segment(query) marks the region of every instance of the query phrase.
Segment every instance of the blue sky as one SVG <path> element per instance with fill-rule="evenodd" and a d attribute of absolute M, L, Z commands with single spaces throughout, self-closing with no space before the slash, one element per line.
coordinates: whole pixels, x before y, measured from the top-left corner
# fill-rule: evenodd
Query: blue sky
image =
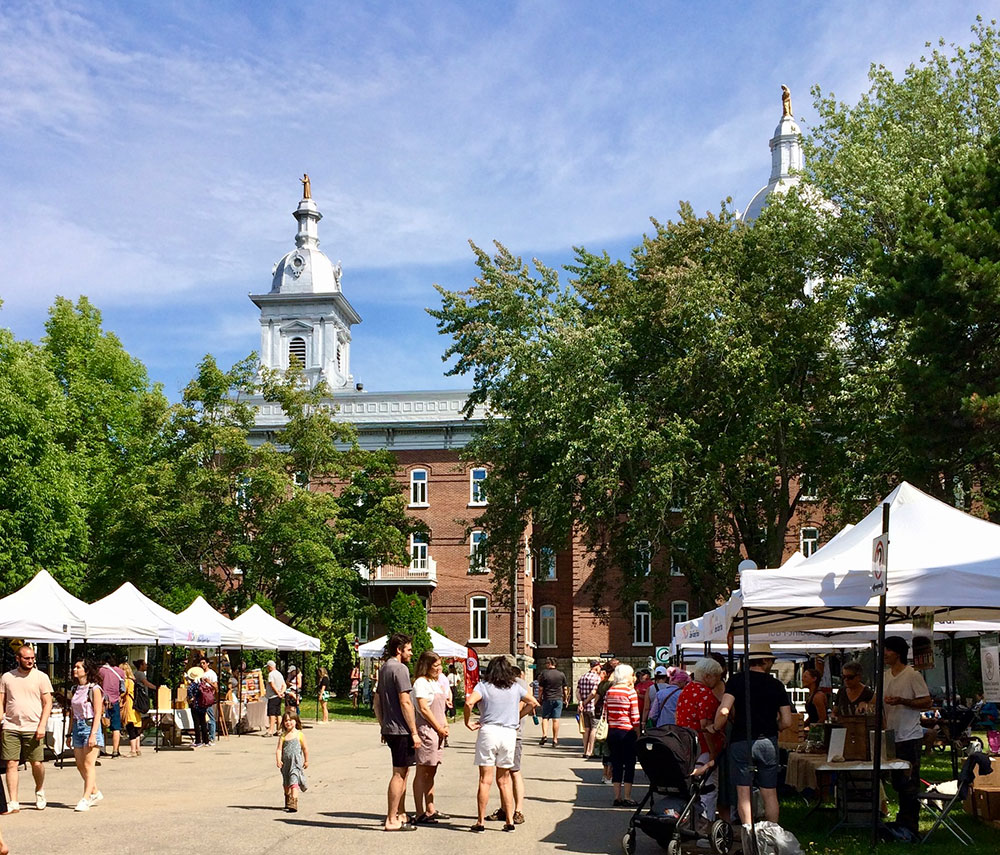
<path fill-rule="evenodd" d="M 271 267 L 293 244 L 300 175 L 307 171 L 324 218 L 319 227 L 323 250 L 344 266 L 343 292 L 365 320 L 354 331 L 351 367 L 369 391 L 465 387 L 468 380 L 445 377 L 441 356 L 447 344 L 423 309 L 438 303 L 433 284 L 465 289 L 475 274 L 468 243 L 502 242 L 515 252 L 556 266 L 569 261 L 574 244 L 623 256 L 649 228 L 649 218 L 670 219 L 682 198 L 699 210 L 715 210 L 727 195 L 741 208 L 769 176 L 768 140 L 780 115 L 780 83 L 790 86 L 796 115 L 805 127 L 814 116 L 808 89 L 815 84 L 847 101 L 857 100 L 873 60 L 900 72 L 939 37 L 965 44 L 981 2 L 843 2 L 819 4 L 652 2 L 327 2 L 60 2 L 5 0 L 0 6 L 0 299 L 0 323 L 22 338 L 38 338 L 53 297 L 88 295 L 126 345 L 175 400 L 201 356 L 210 351 L 227 365 L 258 346 L 257 311 L 245 295 L 269 290 Z"/>

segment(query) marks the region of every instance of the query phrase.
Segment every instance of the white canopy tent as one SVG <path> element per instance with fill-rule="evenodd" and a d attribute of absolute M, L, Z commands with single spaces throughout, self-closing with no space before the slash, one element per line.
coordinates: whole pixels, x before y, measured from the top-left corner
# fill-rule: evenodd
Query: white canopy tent
<path fill-rule="evenodd" d="M 126 582 L 115 591 L 92 604 L 91 608 L 101 610 L 106 614 L 122 621 L 129 620 L 150 628 L 155 634 L 152 640 L 140 642 L 192 647 L 215 647 L 221 644 L 220 631 L 212 628 L 198 630 L 193 622 L 186 621 L 146 596 L 130 582 Z"/>
<path fill-rule="evenodd" d="M 428 629 L 431 640 L 433 651 L 443 658 L 466 658 L 468 651 L 466 646 L 457 643 L 436 632 L 432 629 Z M 385 646 L 388 636 L 383 636 L 359 647 L 359 656 L 363 659 L 382 659 Z"/>
<path fill-rule="evenodd" d="M 87 636 L 87 618 L 88 604 L 66 592 L 46 570 L 40 570 L 30 581 L 19 590 L 0 600 L 0 637 L 11 638 L 22 638 L 46 642 L 64 642 L 74 638 L 82 639 Z"/>
<path fill-rule="evenodd" d="M 918 611 L 932 610 L 943 620 L 996 620 L 1000 615 L 1000 527 L 956 509 L 925 494 L 904 482 L 885 499 L 890 507 L 887 608 L 888 622 L 906 622 Z M 775 630 L 809 630 L 849 626 L 870 622 L 878 613 L 878 597 L 872 593 L 871 564 L 872 540 L 882 532 L 882 504 L 863 520 L 792 569 L 754 570 L 742 573 L 740 593 L 752 632 Z"/>
<path fill-rule="evenodd" d="M 230 619 L 214 609 L 203 597 L 198 596 L 189 607 L 177 615 L 182 624 L 191 626 L 199 633 L 218 633 L 220 640 L 220 645 L 227 648 L 244 647 L 254 649 L 269 649 L 273 646 L 268 641 L 249 634 L 245 635 Z"/>
<path fill-rule="evenodd" d="M 294 629 L 266 612 L 259 605 L 254 604 L 243 613 L 233 619 L 232 623 L 245 634 L 270 642 L 267 649 L 320 652 L 321 647 L 320 640 Z"/>

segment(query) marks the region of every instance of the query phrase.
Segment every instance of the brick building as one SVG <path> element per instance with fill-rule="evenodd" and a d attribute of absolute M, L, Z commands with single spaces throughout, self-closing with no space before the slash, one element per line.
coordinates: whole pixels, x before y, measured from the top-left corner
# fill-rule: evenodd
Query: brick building
<path fill-rule="evenodd" d="M 425 599 L 430 627 L 440 627 L 450 639 L 475 645 L 485 656 L 507 654 L 526 662 L 549 655 L 557 657 L 567 673 L 584 670 L 587 658 L 609 652 L 625 661 L 645 664 L 658 646 L 670 644 L 674 624 L 695 616 L 688 582 L 681 572 L 668 571 L 667 589 L 658 602 L 638 599 L 624 615 L 614 610 L 602 621 L 593 614 L 591 597 L 585 590 L 591 572 L 588 551 L 578 539 L 561 551 L 524 554 L 511 607 L 500 607 L 493 601 L 491 577 L 471 560 L 484 533 L 472 525 L 487 500 L 480 483 L 486 469 L 460 460 L 460 451 L 470 440 L 481 412 L 466 420 L 461 414 L 467 393 L 456 391 L 365 392 L 350 373 L 351 327 L 362 320 L 341 291 L 341 270 L 319 249 L 318 224 L 322 216 L 306 183 L 302 199 L 293 215 L 299 223 L 295 246 L 275 265 L 270 292 L 250 296 L 260 310 L 262 365 L 279 370 L 288 368 L 291 356 L 299 358 L 311 383 L 323 379 L 332 391 L 339 418 L 356 426 L 362 448 L 387 448 L 395 454 L 410 513 L 424 521 L 430 530 L 429 538 L 416 537 L 410 545 L 410 565 L 369 568 L 363 576 L 371 602 L 383 606 L 399 589 L 415 593 Z M 802 162 L 798 126 L 785 114 L 771 141 L 772 171 L 770 181 L 754 198 L 743 218 L 751 220 L 761 211 L 768 195 L 793 185 Z M 823 510 L 812 499 L 802 503 L 790 527 L 785 557 L 799 550 L 808 555 L 834 533 L 822 530 Z M 258 399 L 254 435 L 262 443 L 284 425 L 281 407 Z M 366 641 L 379 627 L 358 626 L 358 635 Z M 648 562 L 669 561 L 669 556 L 649 554 Z"/>

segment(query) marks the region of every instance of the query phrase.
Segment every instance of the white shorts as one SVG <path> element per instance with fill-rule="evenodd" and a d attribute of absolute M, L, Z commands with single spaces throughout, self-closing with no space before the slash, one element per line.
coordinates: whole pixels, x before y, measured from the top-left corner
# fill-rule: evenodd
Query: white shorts
<path fill-rule="evenodd" d="M 476 743 L 474 761 L 474 766 L 494 766 L 500 768 L 510 769 L 515 765 L 516 729 L 487 724 L 480 727 Z"/>

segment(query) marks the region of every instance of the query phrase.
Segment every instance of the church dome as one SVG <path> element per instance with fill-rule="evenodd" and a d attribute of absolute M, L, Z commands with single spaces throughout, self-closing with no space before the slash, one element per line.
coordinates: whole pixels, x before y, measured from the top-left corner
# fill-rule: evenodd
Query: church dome
<path fill-rule="evenodd" d="M 769 143 L 772 155 L 772 167 L 769 182 L 753 196 L 741 217 L 742 222 L 752 223 L 760 214 L 772 193 L 782 194 L 800 182 L 800 174 L 804 166 L 804 159 L 801 143 L 801 132 L 792 115 L 790 94 L 787 88 L 783 86 L 783 114 Z"/>
<path fill-rule="evenodd" d="M 293 215 L 300 225 L 296 236 L 296 247 L 280 259 L 274 267 L 271 294 L 327 294 L 341 292 L 341 268 L 339 263 L 335 265 L 319 248 L 318 222 L 323 217 L 311 195 L 306 195 L 301 201 Z"/>

